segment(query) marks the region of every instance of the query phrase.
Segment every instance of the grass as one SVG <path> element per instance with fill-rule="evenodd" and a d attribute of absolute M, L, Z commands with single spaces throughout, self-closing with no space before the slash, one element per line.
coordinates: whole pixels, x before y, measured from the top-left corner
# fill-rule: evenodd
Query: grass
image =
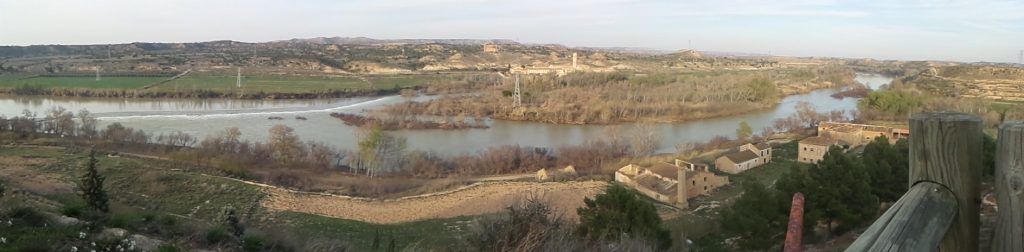
<path fill-rule="evenodd" d="M 338 219 L 309 214 L 293 212 L 281 212 L 274 218 L 293 226 L 299 235 L 345 240 L 357 251 L 370 251 L 374 238 L 379 235 L 380 248 L 386 248 L 393 236 L 397 248 L 401 249 L 414 244 L 421 249 L 441 249 L 452 246 L 456 238 L 467 232 L 468 227 L 472 221 L 473 217 L 462 217 L 446 219 L 435 219 L 396 224 L 375 224 L 349 220 Z"/>
<path fill-rule="evenodd" d="M 191 75 L 159 85 L 156 89 L 162 91 L 181 91 L 195 89 L 202 89 L 225 93 L 246 92 L 291 93 L 304 93 L 333 90 L 368 90 L 402 88 L 419 85 L 428 80 L 437 78 L 433 76 L 404 76 L 368 77 L 366 80 L 354 77 L 342 76 L 259 76 L 243 77 L 241 89 L 236 86 L 236 78 L 232 76 L 212 76 Z"/>
<path fill-rule="evenodd" d="M 236 88 L 236 76 L 201 75 L 191 74 L 178 79 L 155 86 L 154 90 L 164 92 L 183 92 L 195 90 L 207 90 L 223 93 L 257 92 L 274 93 L 302 93 L 323 92 L 331 90 L 371 90 L 403 88 L 424 84 L 426 81 L 441 78 L 435 75 L 376 76 L 363 78 L 348 76 L 243 76 L 242 81 L 243 88 Z M 64 88 L 75 89 L 79 88 L 94 89 L 139 89 L 145 86 L 167 80 L 169 77 L 102 77 L 98 81 L 93 77 L 89 76 L 75 77 L 37 77 L 29 78 L 25 75 L 14 75 L 6 74 L 0 76 L 0 88 L 15 88 L 23 86 L 29 86 L 39 88 Z"/>
<path fill-rule="evenodd" d="M 230 206 L 237 208 L 245 223 L 263 230 L 272 230 L 294 235 L 300 242 L 309 239 L 340 240 L 359 251 L 369 250 L 375 237 L 379 237 L 380 245 L 385 248 L 394 236 L 396 247 L 403 248 L 414 244 L 420 248 L 442 249 L 452 244 L 459 235 L 466 233 L 473 217 L 427 220 L 396 224 L 376 224 L 295 212 L 269 212 L 259 209 L 258 203 L 265 195 L 259 187 L 228 179 L 200 175 L 189 171 L 188 167 L 183 167 L 167 161 L 100 156 L 98 165 L 102 174 L 106 177 L 106 186 L 114 212 L 111 225 L 130 227 L 142 225 L 139 221 L 143 213 L 168 214 L 187 216 L 209 223 L 217 223 L 223 207 Z M 30 168 L 43 174 L 54 175 L 66 183 L 75 183 L 88 157 L 84 153 L 65 150 L 27 147 L 0 147 L 0 157 L 39 158 L 48 158 L 50 162 Z M 42 229 L 27 228 L 9 231 L 16 233 L 19 240 L 46 242 L 41 244 L 52 244 L 53 239 L 66 240 L 77 231 L 54 228 Z M 66 205 L 82 204 L 76 194 L 61 195 L 42 195 L 48 199 Z M 7 197 L 0 203 L 25 201 Z M 0 230 L 1 235 L 11 235 L 6 230 Z M 32 243 L 18 243 L 16 248 Z M 1 245 L 0 251 L 5 251 Z"/>
<path fill-rule="evenodd" d="M 131 89 L 140 88 L 146 85 L 161 81 L 167 79 L 167 77 L 103 77 L 98 81 L 93 77 L 37 77 L 33 78 L 22 79 L 10 78 L 0 78 L 0 88 L 16 88 L 22 86 L 29 86 L 41 88 L 79 88 L 102 89 Z"/>

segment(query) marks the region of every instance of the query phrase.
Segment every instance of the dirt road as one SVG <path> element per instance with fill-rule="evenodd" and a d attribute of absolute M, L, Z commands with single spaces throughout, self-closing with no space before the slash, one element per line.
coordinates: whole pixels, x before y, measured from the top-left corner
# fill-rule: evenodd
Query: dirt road
<path fill-rule="evenodd" d="M 478 215 L 503 211 L 506 207 L 532 195 L 536 195 L 548 202 L 567 219 L 576 219 L 576 208 L 583 206 L 583 198 L 592 197 L 603 190 L 608 184 L 604 182 L 588 181 L 580 182 L 537 183 L 533 182 L 503 182 L 485 183 L 449 192 L 420 197 L 412 197 L 393 200 L 371 200 L 319 194 L 306 194 L 275 188 L 266 188 L 270 196 L 262 202 L 265 208 L 276 210 L 301 212 L 339 218 L 375 223 L 397 223 L 428 219 Z"/>

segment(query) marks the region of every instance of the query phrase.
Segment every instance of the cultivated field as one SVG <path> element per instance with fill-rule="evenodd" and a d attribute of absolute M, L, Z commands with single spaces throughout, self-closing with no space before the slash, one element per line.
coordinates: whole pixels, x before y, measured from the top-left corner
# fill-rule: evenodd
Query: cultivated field
<path fill-rule="evenodd" d="M 93 77 L 36 77 L 26 78 L 26 76 L 17 77 L 19 76 L 6 75 L 6 77 L 0 77 L 0 88 L 15 88 L 23 86 L 30 86 L 40 88 L 78 88 L 101 89 L 133 89 L 140 88 L 147 85 L 168 79 L 167 77 L 102 77 L 98 81 Z"/>
<path fill-rule="evenodd" d="M 153 88 L 159 91 L 166 91 L 170 92 L 197 89 L 209 90 L 222 93 L 256 92 L 279 93 L 297 93 L 320 92 L 332 90 L 369 90 L 403 88 L 422 84 L 426 81 L 437 77 L 431 76 L 390 76 L 372 77 L 332 76 L 242 76 L 242 89 L 236 86 L 236 76 L 192 75 L 187 75 L 181 78 L 161 84 Z"/>
<path fill-rule="evenodd" d="M 170 77 L 162 76 L 147 76 L 131 77 L 119 76 L 101 77 L 99 81 L 93 76 L 74 76 L 70 77 L 14 75 L 5 74 L 0 76 L 0 89 L 10 89 L 22 87 L 27 87 L 51 89 L 102 89 L 125 90 L 140 90 L 150 85 L 147 91 L 165 92 L 169 93 L 188 92 L 199 90 L 211 91 L 219 93 L 250 93 L 254 92 L 277 93 L 310 93 L 334 91 L 374 90 L 404 88 L 424 84 L 428 81 L 441 78 L 435 75 L 408 75 L 363 77 L 347 76 L 242 76 L 242 88 L 238 88 L 236 84 L 236 76 L 189 74 L 177 79 L 169 81 Z"/>

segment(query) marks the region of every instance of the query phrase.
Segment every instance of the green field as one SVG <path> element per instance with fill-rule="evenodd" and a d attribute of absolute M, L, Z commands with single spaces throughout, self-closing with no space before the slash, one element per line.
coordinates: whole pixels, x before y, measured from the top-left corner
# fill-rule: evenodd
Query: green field
<path fill-rule="evenodd" d="M 24 86 L 29 86 L 41 88 L 81 88 L 104 89 L 133 89 L 138 88 L 167 79 L 167 77 L 103 77 L 98 81 L 93 77 L 43 77 L 21 78 L 10 75 L 6 75 L 6 77 L 0 77 L 0 88 L 14 88 Z"/>
<path fill-rule="evenodd" d="M 6 88 L 11 89 L 26 86 L 38 88 L 77 89 L 81 88 L 92 89 L 119 89 L 124 90 L 141 89 L 148 85 L 158 84 L 148 90 L 153 91 L 174 93 L 201 90 L 213 91 L 219 93 L 249 93 L 254 92 L 277 93 L 315 93 L 331 91 L 374 90 L 402 88 L 425 84 L 426 81 L 441 78 L 436 75 L 378 76 L 362 78 L 349 76 L 242 76 L 242 88 L 237 88 L 235 76 L 200 75 L 192 74 L 170 81 L 161 83 L 170 77 L 102 77 L 98 80 L 91 76 L 71 77 L 33 77 L 25 75 L 14 75 L 6 74 L 0 76 L 0 88 Z"/>
<path fill-rule="evenodd" d="M 188 75 L 176 80 L 164 83 L 153 88 L 160 91 L 175 92 L 203 89 L 223 93 L 253 92 L 282 93 L 306 93 L 321 92 L 331 90 L 374 90 L 410 87 L 421 84 L 428 80 L 438 78 L 434 76 L 401 76 L 367 77 L 366 80 L 355 77 L 341 76 L 254 76 L 242 78 L 242 88 L 237 88 L 236 76 L 216 76 Z"/>

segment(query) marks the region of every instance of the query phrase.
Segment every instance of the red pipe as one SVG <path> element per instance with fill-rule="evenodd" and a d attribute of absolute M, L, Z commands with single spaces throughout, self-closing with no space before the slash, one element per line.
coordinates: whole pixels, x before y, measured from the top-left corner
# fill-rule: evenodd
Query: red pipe
<path fill-rule="evenodd" d="M 804 209 L 804 197 L 802 193 L 798 192 L 793 195 L 789 221 L 784 246 L 784 252 L 802 252 L 802 232 Z"/>

